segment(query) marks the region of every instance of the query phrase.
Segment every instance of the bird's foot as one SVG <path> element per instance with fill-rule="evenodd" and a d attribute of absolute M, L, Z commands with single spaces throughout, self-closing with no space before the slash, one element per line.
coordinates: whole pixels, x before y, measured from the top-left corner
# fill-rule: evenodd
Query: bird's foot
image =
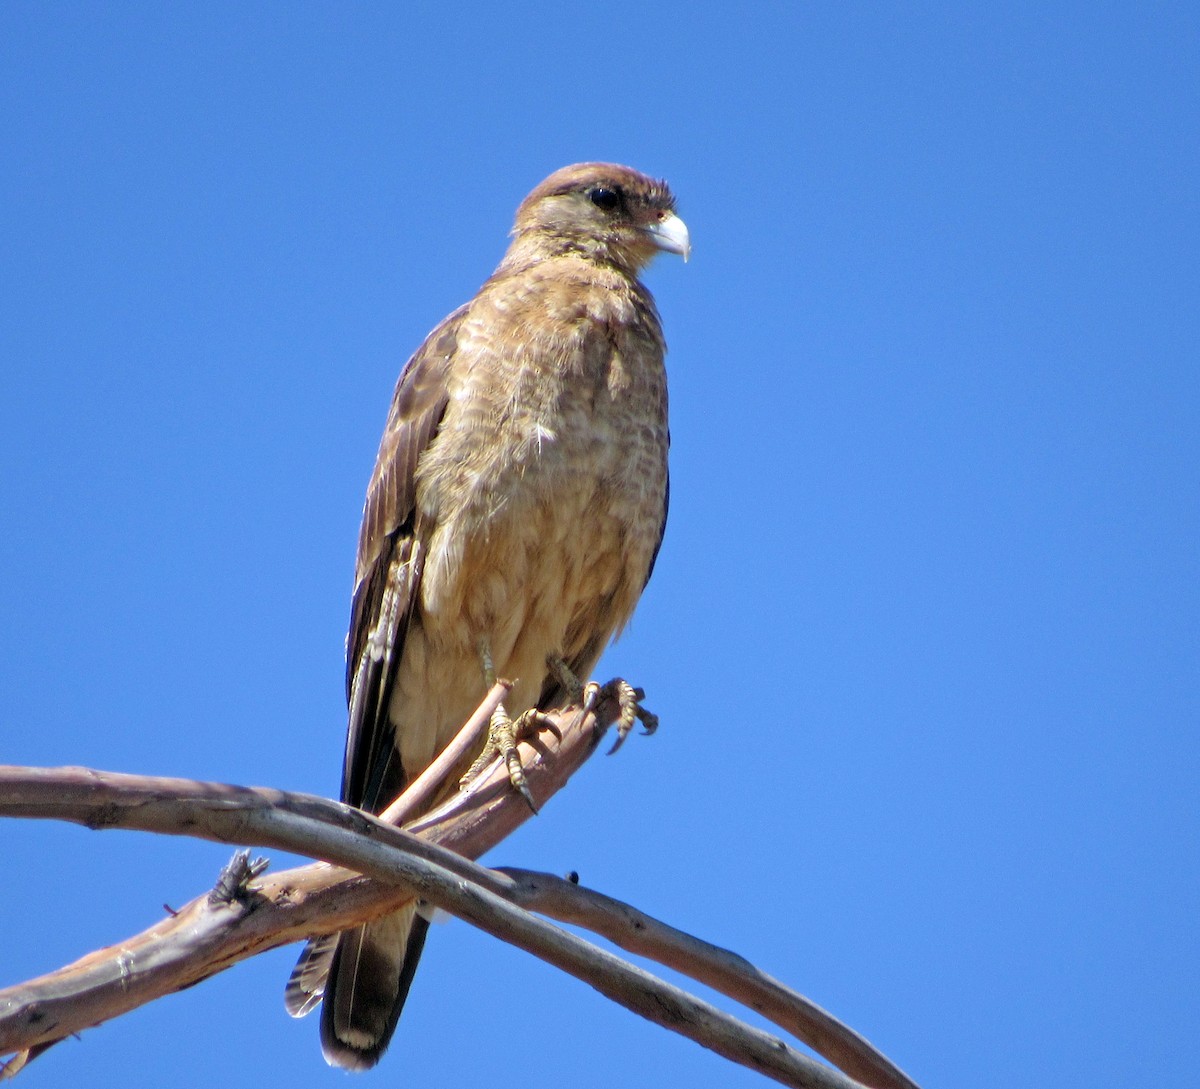
<path fill-rule="evenodd" d="M 643 691 L 635 688 L 623 679 L 617 678 L 599 688 L 595 700 L 605 695 L 614 695 L 617 700 L 619 711 L 616 724 L 617 738 L 609 752 L 610 756 L 619 749 L 637 721 L 642 722 L 644 735 L 651 735 L 657 730 L 659 722 L 658 716 L 644 708 L 640 702 L 644 695 Z"/>
<path fill-rule="evenodd" d="M 553 720 L 541 711 L 531 708 L 513 720 L 501 704 L 493 714 L 490 721 L 487 741 L 480 755 L 460 780 L 460 786 L 466 787 L 489 765 L 497 755 L 504 761 L 512 788 L 521 795 L 534 813 L 539 811 L 530 790 L 520 761 L 518 741 L 535 735 L 543 727 L 561 736 Z"/>
<path fill-rule="evenodd" d="M 615 753 L 632 729 L 635 722 L 640 721 L 647 736 L 658 730 L 659 717 L 642 707 L 640 702 L 644 695 L 643 691 L 618 678 L 601 685 L 593 681 L 583 684 L 562 658 L 551 656 L 548 660 L 550 670 L 566 692 L 571 703 L 580 706 L 585 714 L 593 711 L 602 698 L 614 698 L 618 701 L 617 738 L 609 754 Z"/>

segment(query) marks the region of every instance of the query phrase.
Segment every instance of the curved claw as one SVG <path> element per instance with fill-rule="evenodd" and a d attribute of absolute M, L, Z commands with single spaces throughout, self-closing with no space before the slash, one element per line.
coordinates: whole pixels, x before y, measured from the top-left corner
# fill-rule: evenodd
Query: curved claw
<path fill-rule="evenodd" d="M 545 730 L 551 734 L 560 742 L 562 741 L 562 732 L 552 717 L 536 709 L 530 709 L 519 716 L 515 723 L 516 739 L 535 738 L 540 730 Z"/>
<path fill-rule="evenodd" d="M 497 756 L 504 760 L 505 770 L 509 772 L 509 782 L 534 813 L 538 812 L 538 804 L 534 801 L 521 764 L 521 754 L 517 749 L 517 740 L 527 735 L 533 723 L 528 710 L 514 722 L 501 703 L 492 713 L 492 720 L 487 729 L 487 744 L 458 783 L 460 787 L 468 787 Z M 532 715 L 540 715 L 539 711 L 533 711 Z"/>
<path fill-rule="evenodd" d="M 515 745 L 505 755 L 505 760 L 510 782 L 512 786 L 522 797 L 535 815 L 540 812 L 530 790 L 520 762 L 518 750 Z"/>
<path fill-rule="evenodd" d="M 612 682 L 615 689 L 619 710 L 618 718 L 616 723 L 617 739 L 609 753 L 610 756 L 620 748 L 635 722 L 638 704 L 635 690 L 624 679 L 617 679 Z"/>
<path fill-rule="evenodd" d="M 503 759 L 512 788 L 522 796 L 535 815 L 540 811 L 530 790 L 521 764 L 518 744 L 520 740 L 535 736 L 540 729 L 547 729 L 561 742 L 562 733 L 551 717 L 536 709 L 525 710 L 516 720 L 512 720 L 502 705 L 492 714 L 486 745 L 479 756 L 460 780 L 460 786 L 466 787 L 498 756 Z"/>
<path fill-rule="evenodd" d="M 594 681 L 590 681 L 583 689 L 581 706 L 584 713 L 590 713 L 594 711 L 598 703 L 603 690 L 602 686 Z"/>
<path fill-rule="evenodd" d="M 594 711 L 603 697 L 615 697 L 618 703 L 618 716 L 616 724 L 616 739 L 609 752 L 609 756 L 619 749 L 637 721 L 642 722 L 644 734 L 651 735 L 656 731 L 659 723 L 658 717 L 639 705 L 644 693 L 621 678 L 615 679 L 602 686 L 591 680 L 583 685 L 560 655 L 550 655 L 547 659 L 547 664 L 552 674 L 567 694 L 572 703 L 580 706 L 580 715 L 584 716 Z"/>

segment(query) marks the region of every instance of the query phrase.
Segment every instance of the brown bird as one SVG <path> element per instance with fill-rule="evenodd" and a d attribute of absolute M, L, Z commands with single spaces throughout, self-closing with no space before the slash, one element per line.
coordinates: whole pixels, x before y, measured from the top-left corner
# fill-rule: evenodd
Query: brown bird
<path fill-rule="evenodd" d="M 533 190 L 518 208 L 508 253 L 477 295 L 434 329 L 400 374 L 367 494 L 360 536 L 347 653 L 348 726 L 342 800 L 377 814 L 448 745 L 498 675 L 516 679 L 505 705 L 493 716 L 486 755 L 500 751 L 516 788 L 525 789 L 513 737 L 538 711 L 562 704 L 629 620 L 654 565 L 668 509 L 668 433 L 664 338 L 654 301 L 637 276 L 659 250 L 689 256 L 689 237 L 667 185 L 618 164 L 584 163 L 558 170 Z M 377 922 L 309 943 L 287 985 L 286 1007 L 298 1017 L 324 999 L 320 1030 L 324 1055 L 332 1065 L 365 1070 L 379 1061 L 395 1029 L 429 926 L 413 906 Z"/>

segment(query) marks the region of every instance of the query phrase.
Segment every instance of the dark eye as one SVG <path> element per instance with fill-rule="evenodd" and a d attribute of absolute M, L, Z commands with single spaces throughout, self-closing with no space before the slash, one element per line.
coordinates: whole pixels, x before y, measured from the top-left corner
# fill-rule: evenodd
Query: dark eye
<path fill-rule="evenodd" d="M 593 204 L 605 211 L 611 211 L 617 208 L 621 201 L 619 192 L 613 189 L 602 187 L 598 187 L 589 191 L 588 195 Z"/>

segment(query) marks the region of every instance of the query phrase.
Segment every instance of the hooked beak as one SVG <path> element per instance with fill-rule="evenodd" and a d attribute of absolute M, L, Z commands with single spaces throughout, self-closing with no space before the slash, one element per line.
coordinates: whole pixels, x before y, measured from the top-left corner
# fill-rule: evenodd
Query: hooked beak
<path fill-rule="evenodd" d="M 658 249 L 680 255 L 686 263 L 690 254 L 690 237 L 685 222 L 673 213 L 668 213 L 663 219 L 645 228 L 653 243 Z"/>

